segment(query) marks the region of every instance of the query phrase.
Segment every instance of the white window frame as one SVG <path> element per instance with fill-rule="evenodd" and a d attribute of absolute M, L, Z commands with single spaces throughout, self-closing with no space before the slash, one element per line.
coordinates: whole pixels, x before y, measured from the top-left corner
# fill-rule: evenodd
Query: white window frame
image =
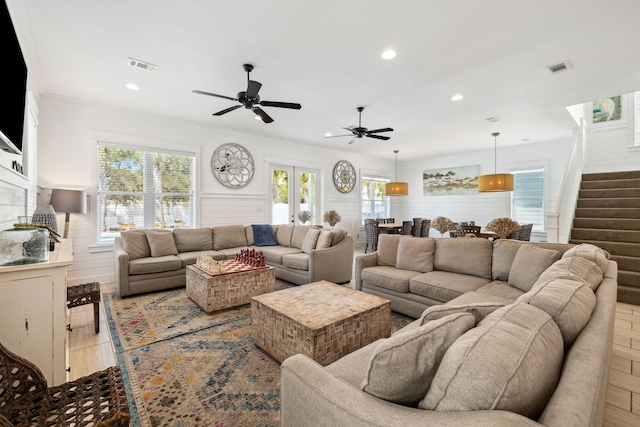
<path fill-rule="evenodd" d="M 390 178 L 380 177 L 381 176 L 367 175 L 361 174 L 360 184 L 361 194 L 360 206 L 361 208 L 361 225 L 364 225 L 364 220 L 366 219 L 364 216 L 364 211 L 362 207 L 366 199 L 363 198 L 362 190 L 364 187 L 364 181 L 375 181 L 379 182 L 386 183 L 390 182 Z M 390 212 L 390 197 L 385 195 L 382 201 L 384 204 L 385 218 L 389 216 Z M 375 194 L 369 194 L 369 199 L 370 205 L 370 212 L 373 212 L 375 218 L 375 207 L 376 201 L 381 201 L 375 199 Z M 374 192 L 374 186 L 371 186 L 369 191 Z"/>
<path fill-rule="evenodd" d="M 531 167 L 524 169 L 512 170 L 511 173 L 514 174 L 514 189 L 511 195 L 511 218 L 512 218 L 520 223 L 529 223 L 533 222 L 534 224 L 532 232 L 545 232 L 546 228 L 545 208 L 546 202 L 545 193 L 547 175 L 547 171 L 545 167 Z M 518 181 L 517 174 L 534 173 L 538 172 L 542 172 L 542 182 L 539 196 L 531 197 L 526 198 L 539 199 L 541 203 L 540 212 L 538 218 L 539 221 L 519 220 L 520 214 L 516 212 L 519 208 L 516 207 L 516 200 L 524 198 L 524 195 L 520 196 L 517 183 Z"/>

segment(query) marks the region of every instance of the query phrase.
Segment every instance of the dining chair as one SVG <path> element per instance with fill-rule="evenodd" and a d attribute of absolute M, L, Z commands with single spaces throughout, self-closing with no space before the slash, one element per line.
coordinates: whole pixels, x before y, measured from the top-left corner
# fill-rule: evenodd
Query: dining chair
<path fill-rule="evenodd" d="M 429 237 L 431 221 L 430 219 L 424 219 L 422 222 L 421 228 L 420 237 Z"/>
<path fill-rule="evenodd" d="M 385 222 L 389 224 L 391 223 L 395 223 L 395 218 L 386 218 Z"/>
<path fill-rule="evenodd" d="M 425 218 L 413 218 L 413 222 L 411 235 L 415 237 L 420 237 L 421 235 L 422 227 L 422 223 Z"/>
<path fill-rule="evenodd" d="M 400 232 L 401 235 L 412 235 L 412 231 L 413 221 L 403 221 L 402 224 L 402 228 Z"/>
<path fill-rule="evenodd" d="M 366 240 L 365 245 L 365 252 L 366 254 L 370 244 L 372 249 L 374 251 L 378 250 L 377 249 L 378 237 L 379 234 L 378 223 L 377 221 L 368 221 L 370 222 L 365 221 L 365 236 Z"/>

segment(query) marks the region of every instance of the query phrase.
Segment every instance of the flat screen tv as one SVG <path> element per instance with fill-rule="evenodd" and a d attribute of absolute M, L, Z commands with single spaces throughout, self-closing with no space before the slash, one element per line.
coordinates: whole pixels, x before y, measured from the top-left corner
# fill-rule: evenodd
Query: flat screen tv
<path fill-rule="evenodd" d="M 0 149 L 10 153 L 20 154 L 22 150 L 26 97 L 27 75 L 27 68 L 11 17 L 7 8 L 6 1 L 2 0 L 0 10 L 0 35 L 2 42 L 2 97 L 3 111 L 0 115 Z"/>

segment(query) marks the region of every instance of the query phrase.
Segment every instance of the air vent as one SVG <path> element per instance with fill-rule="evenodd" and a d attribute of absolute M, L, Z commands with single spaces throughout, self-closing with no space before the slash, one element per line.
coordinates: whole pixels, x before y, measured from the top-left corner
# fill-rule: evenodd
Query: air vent
<path fill-rule="evenodd" d="M 487 122 L 492 123 L 498 122 L 500 120 L 499 118 L 494 116 L 495 117 L 490 117 L 485 119 Z"/>
<path fill-rule="evenodd" d="M 547 66 L 547 68 L 552 74 L 556 73 L 572 68 L 571 64 L 567 61 L 564 61 L 559 63 Z"/>
<path fill-rule="evenodd" d="M 129 65 L 139 69 L 150 71 L 154 71 L 158 69 L 158 66 L 150 63 L 131 58 L 129 58 Z"/>

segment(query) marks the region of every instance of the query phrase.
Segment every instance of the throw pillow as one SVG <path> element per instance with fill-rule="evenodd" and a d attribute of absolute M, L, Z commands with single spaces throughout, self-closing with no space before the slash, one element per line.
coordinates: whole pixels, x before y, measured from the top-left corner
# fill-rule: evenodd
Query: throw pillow
<path fill-rule="evenodd" d="M 591 244 L 587 244 L 583 243 L 572 248 L 568 250 L 563 254 L 562 258 L 566 258 L 577 257 L 585 258 L 594 262 L 598 265 L 603 272 L 607 271 L 608 265 L 608 259 L 610 258 L 610 254 L 603 249 Z"/>
<path fill-rule="evenodd" d="M 603 279 L 602 271 L 596 263 L 585 258 L 575 257 L 570 258 L 564 258 L 557 261 L 540 275 L 536 283 L 542 282 L 546 282 L 554 278 L 576 280 L 582 282 L 587 283 L 591 288 L 595 292 Z"/>
<path fill-rule="evenodd" d="M 377 264 L 380 265 L 396 266 L 397 253 L 400 239 L 405 237 L 403 235 L 381 234 L 378 236 L 377 253 Z"/>
<path fill-rule="evenodd" d="M 121 237 L 124 249 L 129 254 L 129 260 L 133 260 L 141 258 L 150 257 L 151 253 L 148 241 L 144 230 L 128 230 L 128 231 L 121 232 L 120 238 Z"/>
<path fill-rule="evenodd" d="M 519 297 L 516 302 L 526 303 L 537 307 L 549 314 L 559 327 L 566 349 L 571 346 L 589 320 L 596 304 L 596 296 L 586 283 L 580 281 L 561 279 L 552 279 L 552 280 L 535 284 L 531 291 Z"/>
<path fill-rule="evenodd" d="M 447 411 L 502 410 L 517 413 L 536 421 L 545 408 L 556 387 L 563 364 L 564 348 L 561 334 L 556 324 L 547 313 L 531 305 L 515 303 L 497 310 L 485 317 L 477 326 L 464 334 L 450 346 L 442 359 L 428 392 L 418 406 L 420 409 Z"/>
<path fill-rule="evenodd" d="M 279 226 L 276 234 L 276 238 L 279 245 L 286 247 L 291 247 L 291 240 L 293 233 L 294 229 L 294 225 L 290 224 L 283 224 Z"/>
<path fill-rule="evenodd" d="M 165 230 L 147 230 L 145 231 L 152 257 L 158 257 L 170 255 L 177 255 L 178 252 L 172 232 Z"/>
<path fill-rule="evenodd" d="M 252 224 L 253 233 L 255 246 L 274 246 L 279 245 L 273 233 L 272 226 L 269 224 Z"/>
<path fill-rule="evenodd" d="M 331 247 L 332 237 L 332 235 L 331 230 L 326 230 L 322 229 L 319 234 L 316 246 L 316 249 L 325 249 Z"/>
<path fill-rule="evenodd" d="M 525 244 L 518 249 L 509 273 L 508 283 L 524 292 L 528 292 L 542 273 L 557 260 L 560 258 L 560 252 L 555 250 L 543 249 L 531 244 Z"/>
<path fill-rule="evenodd" d="M 421 327 L 397 333 L 381 342 L 374 351 L 369 362 L 365 376 L 361 386 L 362 390 L 376 397 L 399 404 L 410 406 L 414 406 L 422 399 L 429 388 L 434 375 L 442 358 L 449 347 L 454 342 L 464 333 L 474 326 L 474 318 L 470 314 L 459 313 L 431 322 Z"/>
<path fill-rule="evenodd" d="M 320 230 L 315 228 L 309 228 L 304 238 L 301 249 L 305 253 L 309 253 L 316 248 L 318 238 L 320 234 Z"/>
<path fill-rule="evenodd" d="M 449 305 L 445 304 L 441 305 L 434 305 L 427 308 L 422 314 L 420 318 L 420 324 L 424 325 L 428 322 L 453 314 L 460 313 L 468 313 L 474 316 L 476 324 L 489 314 L 496 310 L 505 306 L 507 304 L 496 302 L 484 302 L 482 303 L 475 303 L 463 305 Z"/>
<path fill-rule="evenodd" d="M 221 250 L 248 246 L 245 230 L 243 225 L 225 225 L 223 226 L 216 226 L 212 228 L 213 236 L 213 250 Z"/>
<path fill-rule="evenodd" d="M 173 232 L 176 246 L 179 253 L 186 252 L 211 250 L 213 246 L 212 241 L 212 228 L 199 228 L 197 229 L 174 229 Z"/>
<path fill-rule="evenodd" d="M 435 247 L 435 240 L 430 238 L 404 237 L 399 240 L 396 262 L 396 268 L 422 272 L 424 273 L 433 271 L 433 259 Z"/>

